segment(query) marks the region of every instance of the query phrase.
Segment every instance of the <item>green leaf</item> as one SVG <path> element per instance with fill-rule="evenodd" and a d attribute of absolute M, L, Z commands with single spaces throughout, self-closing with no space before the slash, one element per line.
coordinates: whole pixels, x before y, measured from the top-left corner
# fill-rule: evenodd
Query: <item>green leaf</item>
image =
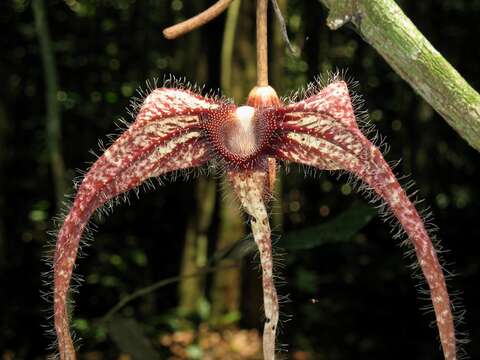
<path fill-rule="evenodd" d="M 280 241 L 280 246 L 286 249 L 293 250 L 301 250 L 310 249 L 330 243 L 336 243 L 347 242 L 373 218 L 376 212 L 371 206 L 365 203 L 356 203 L 349 209 L 330 221 L 322 224 L 286 234 Z"/>

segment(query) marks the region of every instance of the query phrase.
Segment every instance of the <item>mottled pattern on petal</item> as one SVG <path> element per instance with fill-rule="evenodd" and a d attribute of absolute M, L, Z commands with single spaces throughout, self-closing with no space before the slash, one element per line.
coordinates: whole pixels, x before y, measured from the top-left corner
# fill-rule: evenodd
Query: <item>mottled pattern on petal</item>
<path fill-rule="evenodd" d="M 110 199 L 137 186 L 149 178 L 174 170 L 199 166 L 209 160 L 212 151 L 224 159 L 229 180 L 244 209 L 250 217 L 253 235 L 260 253 L 266 322 L 264 329 L 264 359 L 271 360 L 275 359 L 275 341 L 278 319 L 278 300 L 273 278 L 272 246 L 268 213 L 264 202 L 269 199 L 275 178 L 276 159 L 299 163 L 326 170 L 345 170 L 360 178 L 385 201 L 406 232 L 414 247 L 421 268 L 429 286 L 444 354 L 447 360 L 456 360 L 456 341 L 450 302 L 443 273 L 434 248 L 420 216 L 379 151 L 359 130 L 346 83 L 342 81 L 334 81 L 323 89 L 301 101 L 282 106 L 273 89 L 254 89 L 249 97 L 249 106 L 240 107 L 200 96 L 187 90 L 162 88 L 153 91 L 144 101 L 134 122 L 95 163 L 85 177 L 79 189 L 71 210 L 59 232 L 54 262 L 55 292 L 55 327 L 58 337 L 61 359 L 76 359 L 69 331 L 66 300 L 81 235 L 92 213 Z"/>
<path fill-rule="evenodd" d="M 281 126 L 276 154 L 279 159 L 308 165 L 327 170 L 345 170 L 355 175 L 362 180 L 384 200 L 407 234 L 414 247 L 421 268 L 429 287 L 444 355 L 447 360 L 456 359 L 456 340 L 451 306 L 443 272 L 431 240 L 420 216 L 405 192 L 401 187 L 389 166 L 378 149 L 362 134 L 357 125 L 346 86 L 341 82 L 335 82 L 314 96 L 286 107 L 284 122 Z"/>
<path fill-rule="evenodd" d="M 85 227 L 94 211 L 110 199 L 139 185 L 149 178 L 158 176 L 171 171 L 200 166 L 210 159 L 210 150 L 204 140 L 202 131 L 199 126 L 200 116 L 203 111 L 215 108 L 219 105 L 210 99 L 205 99 L 188 91 L 164 88 L 155 90 L 145 100 L 134 122 L 97 160 L 86 175 L 78 190 L 73 205 L 58 234 L 54 262 L 54 306 L 55 324 L 61 359 L 75 359 L 75 354 L 69 331 L 66 300 L 80 240 Z"/>
<path fill-rule="evenodd" d="M 350 127 L 356 127 L 357 125 L 347 85 L 344 81 L 335 81 L 330 84 L 316 93 L 316 94 L 298 102 L 285 106 L 285 112 L 290 114 L 307 113 L 312 112 L 317 114 L 324 114 L 331 118 L 337 119 L 338 122 Z"/>
<path fill-rule="evenodd" d="M 136 118 L 136 122 L 140 124 L 144 121 L 153 121 L 162 118 L 174 116 L 193 114 L 197 114 L 208 109 L 215 109 L 222 103 L 214 99 L 204 97 L 191 91 L 187 90 L 172 88 L 159 88 L 154 90 L 146 97 Z"/>

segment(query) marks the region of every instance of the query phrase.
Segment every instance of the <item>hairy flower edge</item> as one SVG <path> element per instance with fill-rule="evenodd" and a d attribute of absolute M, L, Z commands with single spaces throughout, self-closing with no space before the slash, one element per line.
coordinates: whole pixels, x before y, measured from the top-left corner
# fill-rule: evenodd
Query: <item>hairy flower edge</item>
<path fill-rule="evenodd" d="M 275 155 L 277 159 L 312 166 L 321 170 L 344 170 L 360 179 L 382 199 L 399 222 L 412 244 L 421 269 L 428 285 L 444 355 L 446 360 L 455 360 L 457 355 L 455 330 L 451 304 L 444 275 L 434 247 L 420 215 L 398 182 L 390 167 L 383 157 L 379 149 L 372 144 L 363 134 L 357 125 L 347 86 L 343 81 L 337 81 L 332 83 L 317 94 L 299 102 L 287 106 L 282 110 L 284 118 Z"/>
<path fill-rule="evenodd" d="M 421 268 L 429 286 L 444 355 L 447 360 L 456 359 L 456 340 L 451 306 L 442 270 L 434 248 L 420 216 L 393 174 L 380 152 L 358 129 L 349 92 L 345 83 L 335 78 L 328 86 L 313 93 L 308 90 L 308 98 L 283 106 L 268 99 L 270 115 L 275 117 L 277 126 L 272 146 L 247 166 L 227 166 L 227 175 L 244 209 L 250 217 L 252 229 L 260 254 L 266 320 L 264 331 L 264 354 L 266 359 L 274 359 L 276 330 L 278 319 L 278 299 L 273 281 L 271 251 L 270 229 L 265 205 L 275 177 L 275 159 L 308 165 L 323 170 L 344 170 L 358 177 L 386 203 L 407 234 L 414 248 Z M 188 90 L 161 88 L 153 91 L 143 102 L 134 122 L 98 159 L 86 175 L 78 191 L 72 207 L 59 232 L 54 260 L 54 304 L 55 326 L 61 359 L 75 359 L 75 353 L 70 334 L 66 300 L 80 240 L 85 227 L 94 211 L 118 195 L 139 185 L 149 178 L 159 176 L 170 171 L 200 166 L 218 155 L 203 130 L 202 117 L 221 106 L 226 102 L 202 97 Z M 262 99 L 252 98 L 254 108 L 263 106 Z"/>
<path fill-rule="evenodd" d="M 97 159 L 85 176 L 77 192 L 73 204 L 58 233 L 53 262 L 54 284 L 54 321 L 60 360 L 70 360 L 76 358 L 74 345 L 71 337 L 67 304 L 68 293 L 82 234 L 93 213 L 108 201 L 125 192 L 138 186 L 151 177 L 157 177 L 168 172 L 204 165 L 211 157 L 210 149 L 203 139 L 200 127 L 200 116 L 202 112 L 219 107 L 218 101 L 204 98 L 187 90 L 161 88 L 153 91 L 144 101 L 133 124 Z"/>

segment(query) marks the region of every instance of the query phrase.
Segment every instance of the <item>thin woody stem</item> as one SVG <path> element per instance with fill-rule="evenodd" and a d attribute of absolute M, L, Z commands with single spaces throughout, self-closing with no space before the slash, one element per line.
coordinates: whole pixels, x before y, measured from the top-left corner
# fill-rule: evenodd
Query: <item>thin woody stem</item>
<path fill-rule="evenodd" d="M 199 27 L 204 25 L 222 13 L 230 4 L 234 0 L 219 0 L 213 5 L 199 14 L 178 24 L 174 25 L 163 30 L 163 35 L 168 39 L 172 40 L 194 30 Z"/>
<path fill-rule="evenodd" d="M 267 28 L 267 18 L 268 0 L 257 0 L 256 19 L 256 32 L 257 70 L 257 86 L 268 86 L 268 51 Z"/>
<path fill-rule="evenodd" d="M 267 28 L 267 18 L 268 0 L 257 0 L 256 19 L 256 40 L 257 60 L 257 86 L 268 86 L 268 51 Z M 209 8 L 197 15 L 185 21 L 167 28 L 163 30 L 163 35 L 168 39 L 174 39 L 196 29 L 212 20 L 224 11 L 230 4 L 234 0 L 219 0 Z"/>

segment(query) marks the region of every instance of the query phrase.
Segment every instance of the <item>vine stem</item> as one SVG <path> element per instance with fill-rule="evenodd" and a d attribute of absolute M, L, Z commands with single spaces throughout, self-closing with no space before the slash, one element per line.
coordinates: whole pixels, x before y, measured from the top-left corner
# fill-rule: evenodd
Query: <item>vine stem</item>
<path fill-rule="evenodd" d="M 256 17 L 256 29 L 257 73 L 257 86 L 268 86 L 268 41 L 267 37 L 268 33 L 267 28 L 268 27 L 267 20 L 268 0 L 257 0 Z"/>
<path fill-rule="evenodd" d="M 478 151 L 480 151 L 480 94 L 468 84 L 458 72 L 434 47 L 417 28 L 393 0 L 320 0 L 329 10 L 327 24 L 332 30 L 336 30 L 348 22 L 352 23 L 361 37 L 377 51 L 401 78 L 403 79 L 435 109 L 459 135 Z"/>
<path fill-rule="evenodd" d="M 219 0 L 213 5 L 207 9 L 195 16 L 182 22 L 167 28 L 163 30 L 163 34 L 166 38 L 171 40 L 181 36 L 198 28 L 209 22 L 220 14 L 227 9 L 227 8 L 233 0 Z"/>

